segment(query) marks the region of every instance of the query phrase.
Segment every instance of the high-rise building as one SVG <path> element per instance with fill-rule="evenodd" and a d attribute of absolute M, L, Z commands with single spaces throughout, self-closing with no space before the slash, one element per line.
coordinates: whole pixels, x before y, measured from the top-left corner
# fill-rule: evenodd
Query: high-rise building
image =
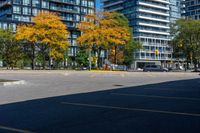
<path fill-rule="evenodd" d="M 200 20 L 200 0 L 181 0 L 183 1 L 184 11 L 183 16 L 189 18 L 191 18 L 195 20 Z"/>
<path fill-rule="evenodd" d="M 170 0 L 174 2 L 171 2 L 168 0 L 103 0 L 104 6 L 104 10 L 107 11 L 119 11 L 125 15 L 129 20 L 129 24 L 134 30 L 133 29 L 134 38 L 142 43 L 143 47 L 143 49 L 139 50 L 138 51 L 134 53 L 135 58 L 135 62 L 133 65 L 134 68 L 142 68 L 147 64 L 160 64 L 167 65 L 172 59 L 172 49 L 169 45 L 170 37 L 170 21 L 173 22 L 178 18 L 180 18 L 180 13 L 178 7 L 176 7 L 177 1 L 181 1 L 179 0 Z"/>
<path fill-rule="evenodd" d="M 95 0 L 0 0 L 0 28 L 7 29 L 5 28 L 11 27 L 15 32 L 16 28 L 16 25 L 20 23 L 31 23 L 31 18 L 32 16 L 36 16 L 39 11 L 46 11 L 57 12 L 61 16 L 63 21 L 68 27 L 68 29 L 70 33 L 69 40 L 70 44 L 68 52 L 69 56 L 74 56 L 76 53 L 76 49 L 77 45 L 76 43 L 76 39 L 79 34 L 76 28 L 77 23 L 78 23 L 82 20 L 84 20 L 84 16 L 87 14 L 96 12 L 95 11 Z"/>
<path fill-rule="evenodd" d="M 181 18 L 182 8 L 182 1 L 184 0 L 170 0 L 170 23 L 175 23 L 178 18 Z"/>

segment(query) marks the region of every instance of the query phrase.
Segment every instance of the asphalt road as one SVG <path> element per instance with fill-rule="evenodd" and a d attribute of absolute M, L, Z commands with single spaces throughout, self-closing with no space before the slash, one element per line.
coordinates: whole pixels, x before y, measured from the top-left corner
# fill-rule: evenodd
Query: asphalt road
<path fill-rule="evenodd" d="M 161 73 L 111 72 L 107 73 L 89 72 L 51 71 L 0 71 L 0 78 L 25 80 L 26 85 L 4 86 L 0 86 L 0 133 L 27 133 L 31 132 L 38 133 L 200 133 L 200 76 L 196 73 Z"/>

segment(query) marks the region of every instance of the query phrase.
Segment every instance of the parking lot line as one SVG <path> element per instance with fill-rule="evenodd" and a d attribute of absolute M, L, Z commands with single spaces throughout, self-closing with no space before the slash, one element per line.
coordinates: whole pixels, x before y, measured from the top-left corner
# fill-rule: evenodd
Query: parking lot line
<path fill-rule="evenodd" d="M 144 112 L 157 113 L 165 114 L 176 115 L 189 116 L 196 117 L 200 117 L 200 114 L 192 113 L 176 112 L 168 111 L 156 110 L 150 109 L 134 108 L 121 107 L 113 106 L 102 105 L 94 104 L 79 103 L 65 102 L 61 102 L 61 104 L 69 105 L 74 106 L 80 106 L 84 107 L 97 108 L 112 109 L 117 110 L 132 111 Z"/>
<path fill-rule="evenodd" d="M 147 95 L 133 94 L 118 93 L 111 93 L 111 95 L 126 96 L 142 97 L 154 98 L 167 99 L 182 100 L 187 100 L 196 101 L 200 101 L 200 99 L 199 98 L 195 98 L 181 97 L 173 97 L 161 96 L 151 95 Z"/>
<path fill-rule="evenodd" d="M 5 126 L 0 125 L 0 130 L 7 130 L 7 131 L 11 132 L 24 133 L 36 133 L 34 132 L 33 132 L 26 130 L 19 129 Z M 0 132 L 1 132 L 2 131 L 0 131 Z"/>

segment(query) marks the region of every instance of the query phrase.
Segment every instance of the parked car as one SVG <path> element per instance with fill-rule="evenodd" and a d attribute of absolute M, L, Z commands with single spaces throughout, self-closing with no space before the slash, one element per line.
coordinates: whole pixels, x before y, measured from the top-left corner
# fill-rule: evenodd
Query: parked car
<path fill-rule="evenodd" d="M 146 65 L 143 69 L 144 72 L 154 72 L 152 71 L 157 72 L 166 72 L 169 70 L 166 68 L 164 68 L 159 65 Z"/>

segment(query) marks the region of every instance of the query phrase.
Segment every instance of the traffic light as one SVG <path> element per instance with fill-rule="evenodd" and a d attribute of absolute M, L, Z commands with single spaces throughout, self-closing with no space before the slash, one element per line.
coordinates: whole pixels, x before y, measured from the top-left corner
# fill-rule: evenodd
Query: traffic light
<path fill-rule="evenodd" d="M 180 42 L 179 40 L 178 48 L 182 48 L 183 46 L 183 40 L 181 40 Z"/>
<path fill-rule="evenodd" d="M 158 55 L 159 54 L 159 50 L 157 49 L 155 49 L 155 55 Z"/>
<path fill-rule="evenodd" d="M 193 59 L 193 55 L 191 51 L 190 53 L 190 60 L 192 60 Z"/>

